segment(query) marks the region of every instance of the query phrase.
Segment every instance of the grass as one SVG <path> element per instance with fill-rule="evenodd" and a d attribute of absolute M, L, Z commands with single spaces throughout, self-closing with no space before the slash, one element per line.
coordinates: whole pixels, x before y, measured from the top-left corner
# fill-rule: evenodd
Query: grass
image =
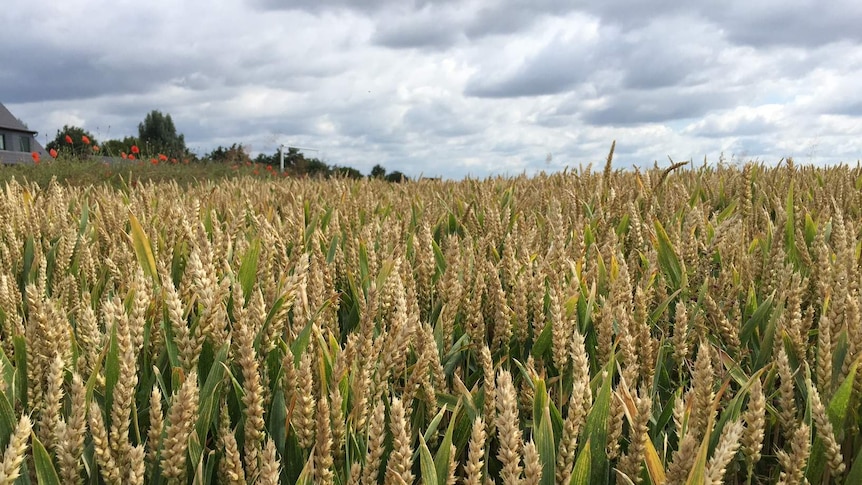
<path fill-rule="evenodd" d="M 37 164 L 25 164 L 0 166 L 0 184 L 4 184 L 14 179 L 20 182 L 33 182 L 44 189 L 54 180 L 63 185 L 71 185 L 80 186 L 104 184 L 117 188 L 134 183 L 147 183 L 174 182 L 183 187 L 203 181 L 216 181 L 232 179 L 239 177 L 253 177 L 263 179 L 272 179 L 281 176 L 276 167 L 251 163 L 245 164 L 235 164 L 208 162 L 175 163 L 161 162 L 155 164 L 151 161 L 138 160 L 110 163 L 89 159 L 60 158 L 44 160 Z"/>

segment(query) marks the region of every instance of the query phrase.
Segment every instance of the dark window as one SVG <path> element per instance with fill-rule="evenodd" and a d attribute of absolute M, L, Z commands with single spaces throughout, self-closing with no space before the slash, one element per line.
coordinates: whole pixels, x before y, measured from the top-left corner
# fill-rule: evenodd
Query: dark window
<path fill-rule="evenodd" d="M 30 138 L 26 136 L 22 136 L 20 137 L 19 138 L 19 147 L 21 152 L 29 152 L 31 151 L 30 144 Z"/>
<path fill-rule="evenodd" d="M 6 139 L 6 135 L 4 134 L 0 134 L 0 150 L 6 150 L 6 145 L 5 141 Z"/>

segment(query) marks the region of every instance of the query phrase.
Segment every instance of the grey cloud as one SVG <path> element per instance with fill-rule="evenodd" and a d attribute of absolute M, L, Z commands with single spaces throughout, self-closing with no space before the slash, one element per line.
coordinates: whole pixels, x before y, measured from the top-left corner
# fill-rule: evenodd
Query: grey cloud
<path fill-rule="evenodd" d="M 294 10 L 317 11 L 338 8 L 348 8 L 363 11 L 375 11 L 383 8 L 400 4 L 400 0 L 251 0 L 251 3 L 259 8 L 266 10 Z"/>
<path fill-rule="evenodd" d="M 718 58 L 718 48 L 708 35 L 716 35 L 716 29 L 702 23 L 680 29 L 672 35 L 668 33 L 663 19 L 657 19 L 639 28 L 624 32 L 617 26 L 601 26 L 594 38 L 557 38 L 529 57 L 507 75 L 496 76 L 480 71 L 467 85 L 465 94 L 479 97 L 517 97 L 556 94 L 580 89 L 581 83 L 590 84 L 597 90 L 605 92 L 618 87 L 649 90 L 673 86 L 692 86 L 709 82 L 714 71 L 723 67 Z"/>
<path fill-rule="evenodd" d="M 279 129 L 279 134 L 286 137 L 308 135 L 312 133 L 310 126 L 310 120 L 291 116 L 238 119 L 231 119 L 225 118 L 213 120 L 203 120 L 199 118 L 180 116 L 175 120 L 178 130 L 185 134 L 188 139 L 204 139 L 208 138 L 233 139 L 232 143 L 241 143 L 247 136 L 256 136 L 262 133 L 270 132 L 275 128 Z"/>
<path fill-rule="evenodd" d="M 527 29 L 543 16 L 563 14 L 575 10 L 576 5 L 566 0 L 504 0 L 482 1 L 480 9 L 474 10 L 465 0 L 415 0 L 411 1 L 385 0 L 325 0 L 321 1 L 303 0 L 282 1 L 278 0 L 253 0 L 253 5 L 265 10 L 295 10 L 318 14 L 331 11 L 349 11 L 372 17 L 376 25 L 376 31 L 372 41 L 378 45 L 394 48 L 419 48 L 446 49 L 465 37 L 475 41 L 490 35 L 511 34 Z"/>
<path fill-rule="evenodd" d="M 48 100 L 83 99 L 97 96 L 116 94 L 132 91 L 146 91 L 161 82 L 157 74 L 145 76 L 133 72 L 132 66 L 112 66 L 103 64 L 85 53 L 64 50 L 42 45 L 20 45 L 16 50 L 4 49 L 0 50 L 0 65 L 4 66 L 0 78 L 0 82 L 3 86 L 3 102 L 12 103 L 23 103 Z"/>
<path fill-rule="evenodd" d="M 453 107 L 443 102 L 428 102 L 410 107 L 405 114 L 403 120 L 407 131 L 428 135 L 432 135 L 445 138 L 466 136 L 480 132 L 481 128 L 477 124 L 465 119 L 463 113 L 455 112 Z"/>
<path fill-rule="evenodd" d="M 376 44 L 387 47 L 400 49 L 401 48 L 421 48 L 425 47 L 440 48 L 445 48 L 457 43 L 458 36 L 444 30 L 436 29 L 418 29 L 400 28 L 398 29 L 390 29 L 376 34 L 373 39 Z"/>
<path fill-rule="evenodd" d="M 561 128 L 569 126 L 572 124 L 574 117 L 570 115 L 563 115 L 556 113 L 543 113 L 537 117 L 536 123 L 541 126 L 548 128 Z"/>
<path fill-rule="evenodd" d="M 444 14 L 435 12 L 425 9 L 423 13 L 403 19 L 394 19 L 390 21 L 378 22 L 377 29 L 372 37 L 372 42 L 378 45 L 393 48 L 420 48 L 424 47 L 439 48 L 450 47 L 463 37 L 457 30 L 452 28 L 450 19 L 446 19 Z"/>
<path fill-rule="evenodd" d="M 250 0 L 251 4 L 261 9 L 268 10 L 300 10 L 312 12 L 320 12 L 334 10 L 349 10 L 368 13 L 372 13 L 394 8 L 420 9 L 426 6 L 435 4 L 456 2 L 459 0 Z"/>
<path fill-rule="evenodd" d="M 594 125 L 612 125 L 621 126 L 645 123 L 661 123 L 676 120 L 697 118 L 714 109 L 727 107 L 732 100 L 726 93 L 703 91 L 679 91 L 675 89 L 664 89 L 655 91 L 631 91 L 620 93 L 608 98 L 598 107 L 585 109 L 580 118 L 585 122 Z"/>
<path fill-rule="evenodd" d="M 720 27 L 727 39 L 734 44 L 767 47 L 780 45 L 814 47 L 844 40 L 862 41 L 862 32 L 859 28 L 859 20 L 862 16 L 862 4 L 854 0 L 840 0 L 824 3 L 812 0 L 789 2 L 778 0 L 762 0 L 755 2 L 736 0 L 722 2 L 715 0 L 705 0 L 697 2 L 679 2 L 672 0 L 612 0 L 603 2 L 589 2 L 584 5 L 585 10 L 601 18 L 603 22 L 622 26 L 626 30 L 643 26 L 658 16 L 679 15 L 702 20 Z M 678 24 L 667 23 L 667 32 L 672 36 L 678 29 Z"/>
<path fill-rule="evenodd" d="M 0 49 L 0 83 L 3 87 L 3 103 L 25 103 L 35 101 L 79 100 L 123 94 L 146 95 L 161 87 L 170 85 L 202 93 L 225 87 L 242 87 L 250 84 L 294 91 L 309 91 L 317 88 L 321 80 L 343 74 L 349 67 L 332 55 L 326 57 L 306 59 L 289 59 L 283 62 L 272 63 L 272 54 L 226 55 L 218 57 L 217 53 L 225 47 L 214 44 L 197 51 L 188 51 L 178 54 L 137 59 L 134 53 L 138 48 L 132 48 L 127 55 L 110 57 L 94 55 L 84 49 L 40 43 L 18 43 L 16 50 Z"/>
<path fill-rule="evenodd" d="M 562 69 L 555 72 L 542 72 L 525 69 L 511 77 L 497 82 L 488 83 L 481 81 L 473 81 L 467 87 L 465 94 L 469 96 L 492 98 L 524 97 L 557 94 L 564 92 L 583 79 L 579 76 Z"/>
<path fill-rule="evenodd" d="M 762 47 L 783 45 L 803 47 L 815 47 L 845 40 L 857 42 L 862 41 L 862 30 L 859 26 L 862 15 L 862 4 L 854 0 L 840 0 L 824 3 L 814 1 L 786 2 L 775 0 L 758 1 L 753 9 L 749 2 L 734 2 L 727 8 L 715 10 L 710 18 L 726 27 L 729 39 L 734 43 Z"/>
<path fill-rule="evenodd" d="M 489 35 L 502 34 L 508 34 L 520 31 L 529 26 L 533 23 L 541 12 L 530 9 L 517 9 L 507 8 L 502 5 L 496 5 L 483 8 L 466 24 L 464 30 L 466 35 L 472 39 L 478 39 Z"/>
<path fill-rule="evenodd" d="M 862 100 L 851 100 L 841 104 L 837 104 L 825 110 L 825 113 L 832 114 L 850 116 L 858 116 L 862 117 Z"/>
<path fill-rule="evenodd" d="M 456 2 L 443 2 L 429 3 L 417 8 L 385 16 L 376 20 L 377 31 L 372 39 L 376 44 L 393 48 L 410 48 L 447 49 L 463 39 L 477 40 L 491 35 L 516 33 L 530 27 L 539 17 L 563 10 L 560 6 L 563 2 L 554 1 L 527 2 L 520 0 L 508 1 L 486 2 L 477 10 L 472 10 Z"/>
<path fill-rule="evenodd" d="M 591 45 L 563 41 L 558 39 L 549 44 L 533 57 L 528 59 L 516 68 L 514 72 L 496 79 L 487 79 L 489 74 L 481 72 L 474 76 L 466 86 L 465 94 L 469 96 L 494 98 L 535 96 L 557 94 L 570 90 L 579 83 L 586 81 L 595 69 L 596 57 Z"/>
<path fill-rule="evenodd" d="M 582 10 L 601 19 L 604 24 L 619 26 L 625 31 L 642 27 L 648 24 L 657 17 L 673 15 L 693 11 L 696 7 L 688 2 L 680 2 L 676 0 L 608 0 L 600 2 L 585 1 L 581 5 Z M 717 0 L 702 0 L 698 5 L 704 6 L 713 3 Z M 668 24 L 668 35 L 673 35 L 674 29 L 672 25 Z"/>
<path fill-rule="evenodd" d="M 407 131 L 403 123 L 399 122 L 399 116 L 386 106 L 367 103 L 350 110 L 334 113 L 332 119 L 337 127 L 338 135 L 351 141 L 356 148 L 358 153 L 365 153 L 372 149 L 392 154 L 408 150 L 405 140 Z"/>
<path fill-rule="evenodd" d="M 486 2 L 465 26 L 465 32 L 469 38 L 481 38 L 489 35 L 502 34 L 510 34 L 522 31 L 532 25 L 538 18 L 548 15 L 562 15 L 576 9 L 576 5 L 572 2 L 567 0 L 501 0 L 494 2 Z"/>
<path fill-rule="evenodd" d="M 607 47 L 606 57 L 623 73 L 623 85 L 628 88 L 643 89 L 653 89 L 670 86 L 691 85 L 708 81 L 709 71 L 719 66 L 717 54 L 722 42 L 716 29 L 704 24 L 692 23 L 669 34 L 664 24 L 668 20 L 658 19 L 643 28 L 625 33 L 619 43 Z"/>

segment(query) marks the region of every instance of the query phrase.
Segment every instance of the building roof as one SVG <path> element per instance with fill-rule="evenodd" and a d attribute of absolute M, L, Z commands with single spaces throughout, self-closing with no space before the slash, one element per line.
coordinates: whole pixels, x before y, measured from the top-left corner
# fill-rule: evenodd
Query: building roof
<path fill-rule="evenodd" d="M 24 132 L 34 134 L 37 132 L 28 128 L 20 121 L 0 102 L 0 129 L 7 129 L 5 130 Z"/>

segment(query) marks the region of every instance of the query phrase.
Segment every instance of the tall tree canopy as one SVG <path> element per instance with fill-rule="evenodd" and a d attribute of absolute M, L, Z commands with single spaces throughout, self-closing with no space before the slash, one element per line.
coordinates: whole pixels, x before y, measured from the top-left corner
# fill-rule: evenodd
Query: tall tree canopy
<path fill-rule="evenodd" d="M 187 154 L 187 149 L 183 134 L 178 134 L 175 126 L 170 114 L 164 114 L 157 110 L 154 110 L 147 114 L 143 122 L 139 124 L 138 129 L 140 142 L 144 145 L 140 148 L 146 151 L 149 156 L 158 153 L 173 157 L 181 157 Z"/>
<path fill-rule="evenodd" d="M 386 175 L 386 169 L 379 164 L 376 164 L 372 169 L 370 173 L 370 177 L 373 178 L 384 178 Z"/>

